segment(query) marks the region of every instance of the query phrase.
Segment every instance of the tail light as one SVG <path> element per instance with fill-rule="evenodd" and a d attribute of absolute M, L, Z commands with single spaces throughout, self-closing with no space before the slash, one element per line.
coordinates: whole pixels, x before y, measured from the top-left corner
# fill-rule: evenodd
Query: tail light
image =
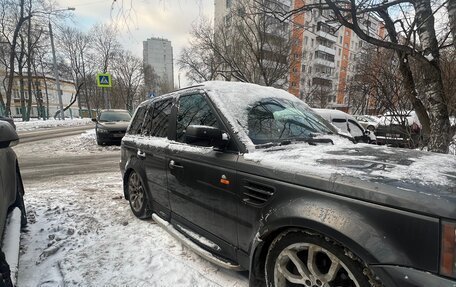
<path fill-rule="evenodd" d="M 442 224 L 442 233 L 441 252 L 441 256 L 440 273 L 445 276 L 456 278 L 456 223 L 443 221 Z"/>

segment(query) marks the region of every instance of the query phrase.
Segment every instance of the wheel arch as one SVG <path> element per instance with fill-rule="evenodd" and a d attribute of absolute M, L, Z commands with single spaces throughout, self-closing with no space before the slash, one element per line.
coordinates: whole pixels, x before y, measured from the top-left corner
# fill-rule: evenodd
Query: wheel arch
<path fill-rule="evenodd" d="M 123 182 L 123 188 L 124 198 L 128 201 L 129 197 L 127 190 L 128 184 L 127 185 L 128 179 L 132 171 L 136 172 L 140 177 L 140 179 L 146 192 L 147 199 L 150 201 L 152 200 L 152 195 L 149 190 L 149 188 L 147 182 L 147 178 L 145 172 L 143 167 L 142 169 L 142 164 L 139 160 L 133 159 L 130 158 L 125 165 L 125 167 L 124 172 L 122 176 Z"/>
<path fill-rule="evenodd" d="M 396 253 L 400 256 L 406 256 L 382 234 L 382 230 L 371 221 L 369 217 L 363 215 L 355 210 L 346 210 L 336 204 L 328 204 L 328 202 L 321 204 L 305 202 L 298 200 L 293 205 L 287 204 L 286 207 L 277 207 L 268 212 L 266 216 L 261 220 L 257 235 L 251 247 L 250 256 L 250 262 L 251 282 L 256 282 L 264 278 L 264 266 L 266 257 L 270 246 L 274 239 L 284 232 L 295 230 L 303 231 L 308 233 L 320 235 L 324 238 L 349 251 L 364 265 L 380 263 L 374 253 L 383 251 L 391 254 Z M 356 222 L 352 221 L 345 223 L 336 221 L 339 218 L 349 218 L 347 217 L 356 218 Z M 353 226 L 359 231 L 355 233 Z M 393 259 L 396 256 L 390 255 Z"/>

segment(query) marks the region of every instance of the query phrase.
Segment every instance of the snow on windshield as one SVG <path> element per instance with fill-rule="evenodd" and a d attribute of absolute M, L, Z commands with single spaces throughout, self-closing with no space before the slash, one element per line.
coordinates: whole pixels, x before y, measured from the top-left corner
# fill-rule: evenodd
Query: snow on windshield
<path fill-rule="evenodd" d="M 253 84 L 231 82 L 215 81 L 203 83 L 206 91 L 212 101 L 231 124 L 234 131 L 245 145 L 249 151 L 255 150 L 255 147 L 248 135 L 248 115 L 247 110 L 255 103 L 263 99 L 267 99 L 273 97 L 287 100 L 308 107 L 304 102 L 294 96 L 283 90 L 270 87 L 266 87 Z"/>

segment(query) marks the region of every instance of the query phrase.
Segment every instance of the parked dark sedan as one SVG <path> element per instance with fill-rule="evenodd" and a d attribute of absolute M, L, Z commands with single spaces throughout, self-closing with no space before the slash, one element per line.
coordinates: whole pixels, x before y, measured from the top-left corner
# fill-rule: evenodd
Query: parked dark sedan
<path fill-rule="evenodd" d="M 385 144 L 396 147 L 417 148 L 420 144 L 422 140 L 421 125 L 415 111 L 399 111 L 394 113 L 387 113 L 380 118 L 378 126 L 376 130 L 377 140 L 378 144 Z"/>
<path fill-rule="evenodd" d="M 391 149 L 385 146 L 354 144 L 345 137 L 338 136 L 336 129 L 313 112 L 306 104 L 285 91 L 251 84 L 227 82 L 208 82 L 203 84 L 151 99 L 141 104 L 136 111 L 128 131 L 122 142 L 120 168 L 123 176 L 125 198 L 129 200 L 133 214 L 140 218 L 152 217 L 156 222 L 194 251 L 214 263 L 233 270 L 249 270 L 250 286 L 328 286 L 351 287 L 381 286 L 394 287 L 447 287 L 456 285 L 456 157 L 411 150 Z"/>
<path fill-rule="evenodd" d="M 98 113 L 98 117 L 91 120 L 96 123 L 95 132 L 96 130 L 97 145 L 112 144 L 120 144 L 122 137 L 124 136 L 130 122 L 131 118 L 130 113 L 126 110 L 113 109 L 109 110 L 102 110 Z"/>
<path fill-rule="evenodd" d="M 11 125 L 4 121 L 0 121 L 0 247 L 2 246 L 3 240 L 3 234 L 8 214 L 10 212 L 16 207 L 20 208 L 22 213 L 21 222 L 22 226 L 25 226 L 27 222 L 23 198 L 24 194 L 24 190 L 16 155 L 11 147 L 18 143 L 19 137 Z M 9 274 L 9 268 L 2 251 L 0 251 L 0 286 L 9 286 L 10 281 Z"/>

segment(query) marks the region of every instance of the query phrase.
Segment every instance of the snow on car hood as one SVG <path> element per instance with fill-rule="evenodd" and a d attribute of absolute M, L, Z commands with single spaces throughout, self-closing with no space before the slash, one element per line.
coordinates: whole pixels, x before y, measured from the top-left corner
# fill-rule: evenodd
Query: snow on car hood
<path fill-rule="evenodd" d="M 446 155 L 407 149 L 395 149 L 384 146 L 378 146 L 363 144 L 353 144 L 347 140 L 332 136 L 335 145 L 327 145 L 319 144 L 314 146 L 303 143 L 299 143 L 258 150 L 244 155 L 244 159 L 256 162 L 268 167 L 288 172 L 330 177 L 336 174 L 354 177 L 364 180 L 390 183 L 395 182 L 396 186 L 421 186 L 420 191 L 428 190 L 433 194 L 435 189 L 441 194 L 448 194 L 456 197 L 456 157 Z"/>

